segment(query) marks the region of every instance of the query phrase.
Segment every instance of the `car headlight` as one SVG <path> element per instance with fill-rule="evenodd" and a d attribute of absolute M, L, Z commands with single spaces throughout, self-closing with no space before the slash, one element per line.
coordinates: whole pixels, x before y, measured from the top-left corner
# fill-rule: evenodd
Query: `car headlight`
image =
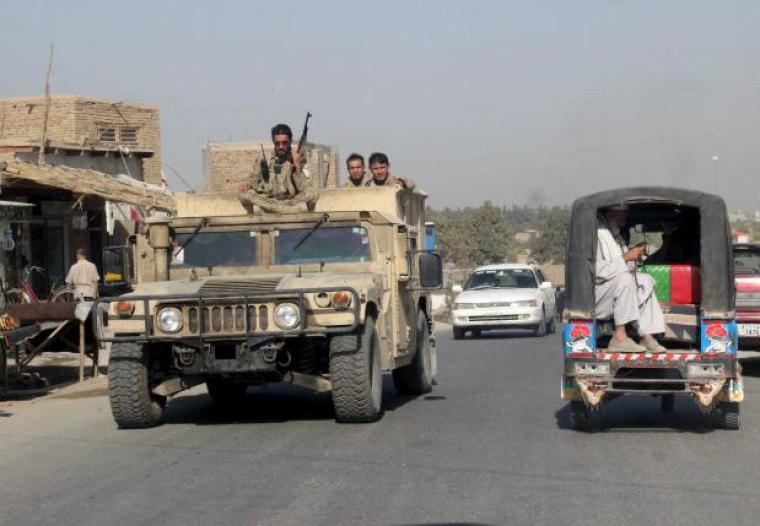
<path fill-rule="evenodd" d="M 538 305 L 538 301 L 534 299 L 530 300 L 526 300 L 516 301 L 512 302 L 512 306 L 515 307 L 537 307 Z"/>
<path fill-rule="evenodd" d="M 470 303 L 454 302 L 452 306 L 452 310 L 469 309 L 474 308 L 473 305 L 475 304 Z"/>
<path fill-rule="evenodd" d="M 288 330 L 297 327 L 300 321 L 300 310 L 297 305 L 290 303 L 282 303 L 276 307 L 274 315 L 274 321 L 280 328 Z"/>
<path fill-rule="evenodd" d="M 182 314 L 179 309 L 172 307 L 162 308 L 158 313 L 158 326 L 161 331 L 168 333 L 175 333 L 182 329 L 183 323 Z"/>

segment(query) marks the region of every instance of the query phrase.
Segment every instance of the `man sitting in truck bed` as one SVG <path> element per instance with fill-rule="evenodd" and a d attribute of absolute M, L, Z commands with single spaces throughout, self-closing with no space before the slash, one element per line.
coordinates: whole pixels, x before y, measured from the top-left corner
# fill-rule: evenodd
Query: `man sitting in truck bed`
<path fill-rule="evenodd" d="M 608 348 L 609 352 L 662 352 L 667 350 L 658 343 L 653 334 L 663 333 L 665 329 L 664 316 L 654 292 L 654 280 L 649 276 L 635 271 L 635 262 L 641 259 L 646 252 L 646 245 L 638 245 L 629 249 L 620 234 L 620 230 L 626 225 L 629 210 L 626 205 L 602 210 L 597 236 L 596 270 L 595 275 L 596 317 L 601 320 L 613 317 L 615 326 Z M 626 324 L 637 322 L 642 345 L 637 344 L 627 336 Z"/>

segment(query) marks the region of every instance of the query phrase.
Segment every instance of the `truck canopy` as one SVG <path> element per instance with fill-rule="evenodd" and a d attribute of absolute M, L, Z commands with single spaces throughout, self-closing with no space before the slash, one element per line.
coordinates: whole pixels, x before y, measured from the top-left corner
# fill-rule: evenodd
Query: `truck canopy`
<path fill-rule="evenodd" d="M 566 268 L 566 309 L 569 315 L 575 318 L 595 319 L 595 266 L 597 239 L 598 215 L 600 209 L 620 205 L 629 205 L 634 215 L 638 206 L 641 214 L 646 214 L 646 206 L 662 205 L 676 207 L 688 207 L 698 210 L 700 230 L 700 264 L 702 285 L 701 316 L 708 318 L 726 319 L 733 315 L 735 302 L 733 257 L 726 205 L 720 197 L 702 192 L 664 187 L 633 187 L 595 193 L 578 199 L 573 203 L 567 243 Z"/>

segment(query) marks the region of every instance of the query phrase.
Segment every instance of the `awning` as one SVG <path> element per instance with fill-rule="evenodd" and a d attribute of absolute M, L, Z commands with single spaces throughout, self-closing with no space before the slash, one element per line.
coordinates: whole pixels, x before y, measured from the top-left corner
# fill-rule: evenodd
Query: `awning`
<path fill-rule="evenodd" d="M 40 165 L 22 161 L 13 156 L 0 156 L 0 173 L 2 177 L 2 184 L 11 183 L 16 179 L 31 181 L 43 185 L 67 190 L 80 195 L 94 195 L 110 201 L 138 205 L 149 209 L 153 208 L 169 211 L 175 210 L 174 196 L 172 192 L 162 187 L 148 184 L 120 175 L 114 176 L 94 170 L 55 165 Z"/>

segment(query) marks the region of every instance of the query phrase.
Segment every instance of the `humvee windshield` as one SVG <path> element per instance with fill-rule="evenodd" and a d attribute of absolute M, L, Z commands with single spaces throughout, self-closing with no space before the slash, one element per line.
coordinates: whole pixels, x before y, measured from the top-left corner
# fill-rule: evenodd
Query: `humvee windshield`
<path fill-rule="evenodd" d="M 305 228 L 280 230 L 274 238 L 274 250 L 275 264 L 286 264 L 350 262 L 367 262 L 371 260 L 368 235 L 365 228 L 357 226 L 339 227 Z"/>
<path fill-rule="evenodd" d="M 194 235 L 190 233 L 180 233 L 175 235 L 173 243 L 171 266 L 204 267 L 227 266 L 253 266 L 257 264 L 256 232 L 246 230 L 234 232 L 200 232 Z"/>

